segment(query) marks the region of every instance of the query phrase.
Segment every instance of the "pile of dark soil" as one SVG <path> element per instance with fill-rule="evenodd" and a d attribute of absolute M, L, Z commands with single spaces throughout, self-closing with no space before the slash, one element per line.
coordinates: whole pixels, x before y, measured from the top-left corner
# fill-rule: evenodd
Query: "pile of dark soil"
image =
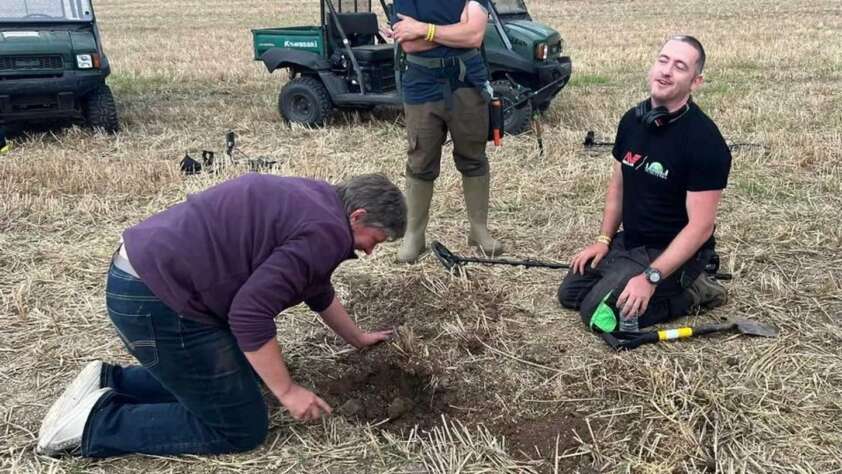
<path fill-rule="evenodd" d="M 450 413 L 446 393 L 443 389 L 432 386 L 432 375 L 416 369 L 417 374 L 410 372 L 399 366 L 397 362 L 383 358 L 367 357 L 365 361 L 349 364 L 336 379 L 319 382 L 319 389 L 322 397 L 335 408 L 337 413 L 350 419 L 378 425 L 390 431 L 401 432 L 409 430 L 417 425 L 422 429 L 430 428 L 440 422 L 442 414 Z"/>

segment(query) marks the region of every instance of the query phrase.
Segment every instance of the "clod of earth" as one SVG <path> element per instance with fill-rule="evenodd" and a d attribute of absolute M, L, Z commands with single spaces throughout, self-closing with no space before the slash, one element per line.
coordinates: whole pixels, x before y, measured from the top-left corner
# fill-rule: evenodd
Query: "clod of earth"
<path fill-rule="evenodd" d="M 349 418 L 356 417 L 361 415 L 364 409 L 362 404 L 359 400 L 351 398 L 339 407 L 337 411 L 342 415 Z"/>
<path fill-rule="evenodd" d="M 411 411 L 415 407 L 415 403 L 410 399 L 403 397 L 396 397 L 390 404 L 387 411 L 390 419 L 397 419 L 401 417 L 406 413 Z"/>

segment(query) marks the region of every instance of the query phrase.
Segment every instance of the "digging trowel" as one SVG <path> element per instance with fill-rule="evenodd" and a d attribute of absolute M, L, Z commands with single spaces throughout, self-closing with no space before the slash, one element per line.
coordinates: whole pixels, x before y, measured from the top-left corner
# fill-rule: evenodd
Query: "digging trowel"
<path fill-rule="evenodd" d="M 711 324 L 695 327 L 684 327 L 637 333 L 614 332 L 610 333 L 599 333 L 603 340 L 616 350 L 633 349 L 643 344 L 674 340 L 737 329 L 740 334 L 765 337 L 777 337 L 778 331 L 774 328 L 756 321 L 736 319 L 720 323 Z"/>

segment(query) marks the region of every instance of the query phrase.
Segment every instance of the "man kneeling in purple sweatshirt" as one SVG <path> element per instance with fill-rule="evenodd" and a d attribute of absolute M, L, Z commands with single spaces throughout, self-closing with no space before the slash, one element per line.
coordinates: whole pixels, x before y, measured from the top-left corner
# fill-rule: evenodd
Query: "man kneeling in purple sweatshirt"
<path fill-rule="evenodd" d="M 314 420 L 331 413 L 330 405 L 291 379 L 276 339 L 275 316 L 302 301 L 321 316 L 327 325 L 352 346 L 362 348 L 390 338 L 392 331 L 361 332 L 338 299 L 331 284 L 331 274 L 344 260 L 356 258 L 355 249 L 370 254 L 378 243 L 403 237 L 406 226 L 406 205 L 402 192 L 383 175 L 361 175 L 336 186 L 321 181 L 250 173 L 188 197 L 186 201 L 153 216 L 126 230 L 109 270 L 106 287 L 107 312 L 125 346 L 141 365 L 123 367 L 96 361 L 89 363 L 48 411 L 40 429 L 37 451 L 50 456 L 73 451 L 87 457 L 105 457 L 126 454 L 226 453 L 251 450 L 263 443 L 268 427 L 268 411 L 258 383 L 258 376 L 296 420 Z"/>

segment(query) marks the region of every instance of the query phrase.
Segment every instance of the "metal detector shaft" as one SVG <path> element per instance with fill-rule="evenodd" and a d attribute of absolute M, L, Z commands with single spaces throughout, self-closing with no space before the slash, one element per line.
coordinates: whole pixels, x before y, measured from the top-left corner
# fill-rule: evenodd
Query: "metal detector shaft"
<path fill-rule="evenodd" d="M 458 256 L 458 263 L 471 263 L 494 264 L 530 267 L 541 267 L 555 269 L 570 269 L 568 264 L 545 262 L 530 259 L 520 260 L 498 259 L 493 258 L 471 257 L 464 257 Z"/>
<path fill-rule="evenodd" d="M 431 245 L 431 249 L 439 260 L 448 270 L 466 263 L 496 264 L 505 265 L 531 267 L 540 267 L 556 269 L 568 269 L 570 265 L 566 264 L 553 262 L 544 262 L 532 259 L 518 260 L 478 257 L 466 257 L 459 255 L 453 253 L 438 241 L 434 241 Z"/>
<path fill-rule="evenodd" d="M 514 102 L 503 109 L 503 113 L 507 112 L 513 108 L 519 107 L 528 101 L 532 100 L 535 96 L 543 92 L 549 88 L 553 87 L 566 79 L 563 77 L 552 81 L 537 90 L 526 93 L 526 97 L 525 97 Z"/>
<path fill-rule="evenodd" d="M 531 267 L 538 267 L 554 269 L 569 269 L 570 265 L 565 263 L 549 262 L 542 261 L 529 258 L 524 260 L 505 259 L 481 257 L 467 257 L 455 254 L 437 240 L 431 243 L 431 250 L 447 270 L 450 270 L 457 266 L 467 263 L 496 264 L 503 265 Z M 714 278 L 721 280 L 729 280 L 732 278 L 731 274 L 723 273 L 715 273 Z"/>

